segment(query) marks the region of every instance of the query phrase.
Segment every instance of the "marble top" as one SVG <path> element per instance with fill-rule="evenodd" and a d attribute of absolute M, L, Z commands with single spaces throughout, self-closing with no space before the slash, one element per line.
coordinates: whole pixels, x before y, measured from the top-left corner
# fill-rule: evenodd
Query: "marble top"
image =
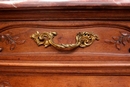
<path fill-rule="evenodd" d="M 130 7 L 130 0 L 0 0 L 0 8 L 20 8 L 24 7 L 22 8 L 27 7 L 38 7 L 36 8 L 41 7 L 57 6 L 111 6 L 109 7 L 114 6 L 119 7 L 123 6 L 121 7 L 127 6 L 125 7 Z"/>

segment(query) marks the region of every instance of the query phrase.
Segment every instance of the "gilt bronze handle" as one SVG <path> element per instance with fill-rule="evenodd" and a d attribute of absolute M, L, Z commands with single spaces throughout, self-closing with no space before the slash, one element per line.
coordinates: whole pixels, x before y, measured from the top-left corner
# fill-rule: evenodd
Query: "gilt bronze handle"
<path fill-rule="evenodd" d="M 57 49 L 60 50 L 70 50 L 74 49 L 78 47 L 85 47 L 89 46 L 96 40 L 98 40 L 98 36 L 94 34 L 87 32 L 79 32 L 76 36 L 76 43 L 72 44 L 58 44 L 54 43 L 53 38 L 58 34 L 55 32 L 47 32 L 39 33 L 38 31 L 30 36 L 32 37 L 30 38 L 34 39 L 34 40 L 37 44 L 37 45 L 41 46 L 39 45 L 44 45 L 45 47 L 49 47 L 47 46 L 51 45 Z"/>

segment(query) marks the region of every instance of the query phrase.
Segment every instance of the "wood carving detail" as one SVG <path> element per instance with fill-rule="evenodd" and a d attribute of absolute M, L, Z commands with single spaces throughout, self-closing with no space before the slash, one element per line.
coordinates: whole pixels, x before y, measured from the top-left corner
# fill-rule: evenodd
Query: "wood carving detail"
<path fill-rule="evenodd" d="M 5 81 L 1 81 L 3 82 L 0 82 L 0 87 L 12 87 L 9 82 Z"/>
<path fill-rule="evenodd" d="M 20 45 L 26 42 L 24 41 L 26 40 L 17 40 L 20 38 L 16 36 L 11 35 L 13 34 L 9 32 L 10 33 L 5 34 L 1 34 L 0 36 L 0 40 L 1 42 L 5 42 L 7 45 L 10 44 L 10 50 L 14 50 L 16 46 L 16 45 Z M 1 47 L 0 50 L 0 52 L 4 49 Z"/>
<path fill-rule="evenodd" d="M 71 25 L 67 26 L 63 25 L 50 25 L 46 24 L 48 25 L 44 24 L 32 24 L 28 23 L 30 24 L 26 23 L 28 24 L 18 24 L 6 26 L 0 29 L 0 33 L 2 33 L 4 31 L 16 28 L 27 27 L 28 28 L 32 27 L 33 28 L 45 28 L 49 29 L 54 28 L 58 29 L 65 28 L 69 28 L 73 29 L 78 28 L 90 28 L 99 27 L 103 27 L 116 28 L 128 31 L 130 32 L 130 27 L 128 26 L 117 24 L 102 23 L 89 24 L 87 25 L 88 24 L 84 25 Z M 0 50 L 1 52 L 3 48 L 1 46 Z M 119 49 L 121 48 L 117 46 L 117 49 Z M 18 43 L 14 41 L 13 42 L 15 42 L 15 45 Z M 107 42 L 111 43 L 111 41 L 109 41 Z M 1 35 L 0 38 L 2 38 L 1 36 L 3 35 Z M 10 41 L 12 42 L 12 40 Z M 1 39 L 0 40 L 1 42 Z M 14 47 L 15 49 L 15 46 Z M 130 52 L 130 49 L 129 50 Z"/>
<path fill-rule="evenodd" d="M 115 44 L 115 47 L 119 50 L 121 50 L 121 46 L 120 45 L 126 46 L 125 45 L 127 44 L 125 43 L 130 43 L 130 34 L 126 33 L 120 33 L 122 34 L 118 37 L 112 37 L 113 40 L 105 40 L 106 43 Z M 130 53 L 130 48 L 128 50 Z"/>

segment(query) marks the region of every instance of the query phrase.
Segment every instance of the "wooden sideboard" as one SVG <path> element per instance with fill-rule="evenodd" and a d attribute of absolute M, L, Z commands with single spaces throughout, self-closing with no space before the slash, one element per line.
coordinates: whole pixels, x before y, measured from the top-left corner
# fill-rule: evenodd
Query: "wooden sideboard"
<path fill-rule="evenodd" d="M 38 0 L 24 0 L 20 2 L 16 1 L 8 1 L 4 0 L 0 2 L 0 87 L 63 87 L 130 87 L 130 2 L 126 0 L 76 0 L 72 0 L 56 2 L 49 2 Z"/>

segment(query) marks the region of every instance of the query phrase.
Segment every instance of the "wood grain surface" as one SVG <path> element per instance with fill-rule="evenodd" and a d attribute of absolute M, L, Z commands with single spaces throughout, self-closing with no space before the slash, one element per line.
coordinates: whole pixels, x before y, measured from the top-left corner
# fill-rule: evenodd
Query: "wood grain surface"
<path fill-rule="evenodd" d="M 85 86 L 90 87 L 111 87 L 109 86 L 116 87 L 130 87 L 129 81 L 130 83 L 130 77 L 126 76 L 87 76 L 83 75 L 79 76 L 75 75 L 64 75 L 58 74 L 60 75 L 47 75 L 31 76 L 26 76 L 28 75 L 22 76 L 4 76 L 0 77 L 0 79 L 6 81 L 11 82 L 9 83 L 13 86 L 11 87 L 52 87 L 50 86 L 57 87 L 87 87 Z M 9 87 L 11 86 L 6 86 Z"/>
<path fill-rule="evenodd" d="M 50 86 L 57 87 L 130 87 L 130 45 L 129 41 L 130 29 L 130 11 L 129 2 L 125 2 L 122 0 L 116 0 L 116 2 L 112 2 L 111 0 L 99 0 L 104 2 L 97 4 L 97 0 L 93 0 L 93 4 L 91 0 L 85 0 L 80 3 L 76 3 L 79 1 L 73 1 L 70 5 L 70 1 L 65 3 L 61 2 L 58 3 L 54 2 L 44 3 L 40 1 L 31 1 L 28 5 L 28 1 L 26 2 L 16 3 L 12 5 L 0 3 L 0 87 L 52 87 Z M 95 41 L 91 46 L 84 48 L 78 48 L 74 50 L 68 51 L 62 51 L 55 49 L 52 45 L 46 48 L 43 46 L 39 46 L 29 37 L 37 31 L 41 32 L 57 32 L 57 36 L 54 37 L 54 42 L 58 44 L 71 44 L 75 43 L 75 37 L 78 32 L 84 32 L 82 31 L 90 32 L 95 34 L 99 36 L 99 41 Z M 106 39 L 109 42 L 114 42 L 112 43 L 106 43 Z"/>

